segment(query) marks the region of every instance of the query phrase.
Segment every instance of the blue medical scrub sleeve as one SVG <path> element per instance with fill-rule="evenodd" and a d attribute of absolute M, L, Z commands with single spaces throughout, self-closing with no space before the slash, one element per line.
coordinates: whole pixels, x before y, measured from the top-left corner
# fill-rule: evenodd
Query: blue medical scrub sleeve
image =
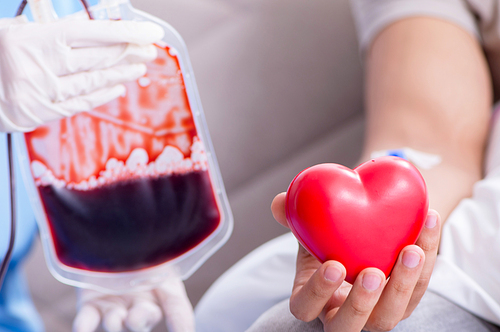
<path fill-rule="evenodd" d="M 23 272 L 21 264 L 28 253 L 37 230 L 34 216 L 16 158 L 16 165 L 15 169 L 17 188 L 16 192 L 17 204 L 17 219 L 16 240 L 13 255 L 0 294 L 0 332 L 44 332 L 43 324 L 33 304 Z M 10 234 L 10 197 L 6 133 L 0 133 L 0 259 L 3 259 L 8 246 Z M 82 6 L 78 0 L 53 0 L 54 8 L 60 17 L 82 10 Z M 0 11 L 0 18 L 14 16 L 21 1 L 8 0 L 1 0 Z M 97 0 L 90 0 L 89 5 L 97 4 Z M 27 13 L 29 18 L 29 7 Z"/>
<path fill-rule="evenodd" d="M 43 331 L 43 326 L 40 318 L 32 302 L 24 277 L 21 264 L 29 251 L 36 232 L 35 220 L 24 185 L 17 160 L 15 160 L 16 164 L 15 171 L 16 189 L 16 203 L 17 221 L 15 245 L 11 261 L 0 294 L 0 331 Z M 10 198 L 8 165 L 7 144 L 6 133 L 0 133 L 0 248 L 0 259 L 4 258 L 10 238 Z"/>
<path fill-rule="evenodd" d="M 52 0 L 54 8 L 58 16 L 61 17 L 74 13 L 83 9 L 83 7 L 80 0 Z M 16 13 L 19 6 L 22 0 L 1 0 L 0 5 L 0 18 L 5 17 L 13 17 Z M 31 14 L 29 6 L 26 7 L 23 13 L 31 20 Z M 90 7 L 91 6 L 98 4 L 98 0 L 86 0 Z"/>

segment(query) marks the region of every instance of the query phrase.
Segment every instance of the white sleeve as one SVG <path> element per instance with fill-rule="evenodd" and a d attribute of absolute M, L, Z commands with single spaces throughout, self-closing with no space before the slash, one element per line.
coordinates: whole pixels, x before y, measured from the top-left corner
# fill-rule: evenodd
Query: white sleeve
<path fill-rule="evenodd" d="M 298 248 L 298 243 L 292 233 L 287 233 L 260 246 L 243 258 L 221 276 L 217 280 L 208 290 L 195 308 L 195 318 L 198 332 L 210 332 L 214 331 L 223 332 L 246 331 L 259 316 L 279 302 L 290 297 L 295 273 L 295 264 Z"/>
<path fill-rule="evenodd" d="M 453 211 L 443 227 L 439 254 L 430 283 L 429 289 L 439 294 L 460 306 L 481 317 L 496 324 L 500 324 L 500 288 L 497 283 L 500 278 L 500 134 L 500 103 L 495 108 L 488 148 L 486 152 L 486 177 L 474 185 L 472 197 L 463 199 Z"/>
<path fill-rule="evenodd" d="M 356 25 L 361 52 L 364 53 L 368 48 L 374 39 L 384 28 L 393 23 L 404 18 L 420 16 L 432 17 L 442 19 L 455 24 L 461 27 L 478 39 L 480 39 L 480 36 L 475 17 L 468 7 L 465 1 L 459 0 L 357 0 L 351 0 L 351 5 L 354 18 Z"/>

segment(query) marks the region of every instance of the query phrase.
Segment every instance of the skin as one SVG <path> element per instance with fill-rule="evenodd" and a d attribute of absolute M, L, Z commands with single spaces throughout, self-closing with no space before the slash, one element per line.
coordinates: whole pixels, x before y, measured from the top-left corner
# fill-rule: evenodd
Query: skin
<path fill-rule="evenodd" d="M 470 35 L 459 27 L 446 22 L 428 18 L 412 18 L 397 22 L 384 30 L 374 41 L 366 56 L 366 106 L 367 122 L 365 143 L 362 160 L 367 160 L 372 151 L 408 146 L 417 150 L 440 155 L 443 159 L 441 164 L 429 170 L 421 170 L 428 187 L 431 207 L 437 210 L 444 221 L 461 199 L 471 196 L 473 184 L 482 178 L 482 164 L 492 103 L 492 86 L 486 61 L 479 43 Z"/>
<path fill-rule="evenodd" d="M 431 208 L 424 228 L 415 245 L 405 247 L 401 252 L 390 278 L 388 281 L 380 270 L 371 267 L 361 272 L 352 286 L 345 282 L 345 269 L 340 262 L 330 261 L 321 264 L 300 245 L 298 254 L 296 274 L 290 304 L 291 313 L 300 320 L 310 321 L 318 317 L 323 321 L 325 331 L 390 331 L 403 319 L 409 317 L 426 291 L 438 252 L 440 233 L 443 223 L 461 199 L 471 196 L 473 184 L 482 178 L 482 160 L 488 132 L 488 124 L 492 102 L 492 87 L 487 64 L 479 43 L 468 33 L 455 25 L 436 19 L 421 17 L 402 19 L 387 27 L 375 39 L 365 56 L 366 82 L 365 93 L 367 121 L 365 143 L 361 161 L 368 160 L 372 151 L 407 147 L 442 156 L 442 163 L 429 170 L 420 170 L 427 183 Z M 288 227 L 285 215 L 285 192 L 275 196 L 271 208 L 275 219 L 281 224 Z"/>

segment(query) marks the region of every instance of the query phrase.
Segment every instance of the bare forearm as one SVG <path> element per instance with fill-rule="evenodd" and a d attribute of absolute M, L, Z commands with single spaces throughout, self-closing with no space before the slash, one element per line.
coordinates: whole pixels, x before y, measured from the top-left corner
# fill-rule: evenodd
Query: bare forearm
<path fill-rule="evenodd" d="M 449 23 L 429 18 L 410 18 L 395 23 L 380 33 L 373 43 L 366 57 L 366 93 L 367 131 L 363 160 L 368 159 L 371 151 L 404 147 L 410 147 L 421 151 L 441 155 L 443 162 L 430 170 L 421 170 L 428 186 L 431 206 L 439 212 L 444 221 L 462 198 L 470 196 L 474 182 L 481 178 L 483 152 L 487 136 L 488 123 L 492 100 L 492 90 L 486 62 L 478 42 L 466 32 Z"/>

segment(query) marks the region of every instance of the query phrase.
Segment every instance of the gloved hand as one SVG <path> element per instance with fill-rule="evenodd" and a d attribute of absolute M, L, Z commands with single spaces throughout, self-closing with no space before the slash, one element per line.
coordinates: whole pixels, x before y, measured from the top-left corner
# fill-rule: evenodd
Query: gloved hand
<path fill-rule="evenodd" d="M 69 19 L 48 23 L 32 23 L 20 17 L 0 20 L 0 131 L 29 131 L 46 122 L 64 117 L 99 106 L 125 93 L 125 88 L 121 83 L 134 80 L 145 74 L 146 70 L 145 62 L 153 60 L 157 56 L 156 48 L 151 44 L 160 40 L 164 33 L 162 27 L 150 22 L 116 21 Z"/>
<path fill-rule="evenodd" d="M 73 325 L 73 332 L 94 332 L 101 322 L 104 330 L 108 332 L 118 332 L 123 331 L 125 327 L 134 332 L 149 332 L 156 326 L 163 316 L 169 332 L 195 332 L 195 327 L 193 309 L 186 293 L 184 285 L 181 279 L 175 276 L 171 276 L 156 288 L 150 291 L 131 293 L 123 295 L 106 295 L 95 291 L 83 289 L 79 289 L 79 309 Z"/>

